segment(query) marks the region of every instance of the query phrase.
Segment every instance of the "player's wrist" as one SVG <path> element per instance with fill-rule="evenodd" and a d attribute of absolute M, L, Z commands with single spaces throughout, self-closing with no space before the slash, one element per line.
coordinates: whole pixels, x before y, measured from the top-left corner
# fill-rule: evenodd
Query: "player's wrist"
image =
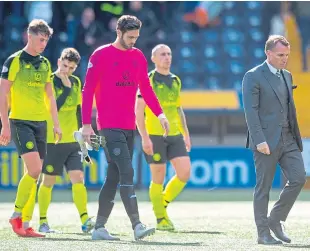
<path fill-rule="evenodd" d="M 53 122 L 53 128 L 59 128 L 60 126 L 60 124 L 58 119 L 55 119 Z"/>
<path fill-rule="evenodd" d="M 190 138 L 190 136 L 188 132 L 184 132 L 183 135 L 185 138 Z"/>
<path fill-rule="evenodd" d="M 161 119 L 159 120 L 163 119 L 167 119 L 164 113 L 160 113 L 162 114 L 158 115 L 158 119 Z"/>
<path fill-rule="evenodd" d="M 142 135 L 141 134 L 142 141 L 146 141 L 150 138 L 148 134 L 147 133 Z"/>
<path fill-rule="evenodd" d="M 6 129 L 10 129 L 10 125 L 9 120 L 5 121 L 7 120 L 3 121 L 1 121 L 2 125 L 2 128 Z"/>

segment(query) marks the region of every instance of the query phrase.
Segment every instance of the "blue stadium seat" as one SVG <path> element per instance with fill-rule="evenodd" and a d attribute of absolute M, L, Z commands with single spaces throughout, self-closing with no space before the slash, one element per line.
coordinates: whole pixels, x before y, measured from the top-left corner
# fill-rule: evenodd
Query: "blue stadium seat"
<path fill-rule="evenodd" d="M 208 29 L 206 31 L 205 29 L 202 33 L 201 32 L 202 36 L 200 40 L 201 42 L 208 43 L 218 43 L 220 39 L 220 34 L 219 30 L 213 29 L 215 30 Z"/>
<path fill-rule="evenodd" d="M 215 75 L 219 75 L 223 74 L 224 70 L 223 67 L 223 63 L 222 63 L 219 58 L 218 60 L 207 60 L 203 61 L 202 66 L 204 70 L 203 72 L 205 72 L 207 74 Z"/>
<path fill-rule="evenodd" d="M 223 22 L 226 27 L 235 27 L 240 25 L 240 21 L 241 21 L 239 17 L 234 15 L 225 15 L 223 18 Z"/>
<path fill-rule="evenodd" d="M 232 76 L 227 79 L 226 84 L 226 88 L 229 89 L 233 89 L 239 92 L 243 91 L 242 90 L 242 82 L 244 74 L 240 74 L 238 75 Z"/>
<path fill-rule="evenodd" d="M 224 29 L 222 33 L 222 41 L 226 43 L 240 43 L 244 42 L 245 39 L 244 32 L 238 29 Z"/>
<path fill-rule="evenodd" d="M 186 43 L 192 43 L 196 40 L 193 32 L 184 30 L 180 32 L 180 34 L 181 42 Z"/>
<path fill-rule="evenodd" d="M 240 60 L 236 61 L 238 60 L 232 60 L 228 62 L 227 63 L 228 69 L 230 74 L 237 75 L 242 74 L 246 72 L 245 64 Z"/>
<path fill-rule="evenodd" d="M 264 3 L 257 1 L 248 1 L 244 3 L 247 5 L 245 6 L 249 9 L 247 10 L 261 10 L 262 8 Z"/>
<path fill-rule="evenodd" d="M 211 76 L 206 76 L 204 79 L 204 85 L 207 89 L 214 90 L 218 90 L 222 89 L 221 87 L 222 81 L 220 76 L 215 76 L 209 75 Z"/>
<path fill-rule="evenodd" d="M 197 55 L 197 48 L 192 44 L 184 44 L 177 46 L 172 53 L 178 57 L 178 58 L 183 59 L 194 59 Z"/>
<path fill-rule="evenodd" d="M 243 58 L 245 55 L 245 48 L 240 44 L 226 44 L 225 46 L 224 44 L 224 49 L 226 53 L 227 53 L 230 58 Z"/>
<path fill-rule="evenodd" d="M 224 9 L 227 10 L 231 10 L 235 7 L 237 3 L 233 1 L 225 1 L 224 4 Z"/>
<path fill-rule="evenodd" d="M 194 73 L 196 72 L 196 68 L 197 68 L 194 63 L 193 60 L 181 60 L 177 61 L 177 63 L 179 71 L 179 72 L 188 73 Z"/>
<path fill-rule="evenodd" d="M 252 41 L 253 42 L 263 43 L 264 41 L 263 42 L 264 38 L 264 35 L 262 31 L 256 28 L 252 28 L 254 29 L 250 29 L 248 33 L 250 38 Z"/>
<path fill-rule="evenodd" d="M 262 16 L 257 14 L 253 14 L 248 17 L 248 22 L 245 22 L 252 27 L 257 27 L 262 25 Z"/>
<path fill-rule="evenodd" d="M 182 88 L 183 90 L 192 89 L 196 89 L 200 87 L 200 83 L 199 79 L 200 79 L 198 74 L 194 73 L 195 74 L 187 74 L 183 76 L 184 75 L 179 75 L 180 79 L 181 77 L 182 84 Z"/>
<path fill-rule="evenodd" d="M 256 58 L 254 59 L 260 60 L 264 59 L 266 57 L 264 49 L 264 45 L 262 44 L 256 44 L 252 45 L 254 44 L 248 46 L 249 57 L 252 58 Z"/>
<path fill-rule="evenodd" d="M 219 48 L 219 46 L 215 44 L 206 44 L 204 47 L 204 51 L 203 51 L 205 58 L 209 59 L 213 58 L 217 58 L 221 56 L 221 48 Z"/>

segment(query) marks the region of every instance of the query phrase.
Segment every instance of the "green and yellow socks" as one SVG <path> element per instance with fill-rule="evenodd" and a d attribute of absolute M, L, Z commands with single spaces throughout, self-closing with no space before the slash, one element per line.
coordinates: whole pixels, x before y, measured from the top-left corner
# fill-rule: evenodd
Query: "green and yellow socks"
<path fill-rule="evenodd" d="M 174 176 L 168 183 L 166 186 L 165 190 L 163 192 L 163 185 L 161 184 L 157 184 L 153 182 L 151 182 L 149 190 L 149 193 L 150 199 L 153 205 L 153 209 L 156 217 L 159 221 L 163 218 L 167 217 L 166 210 L 167 205 L 177 197 L 181 192 L 184 188 L 186 184 L 187 183 L 180 180 L 179 180 L 177 176 Z"/>
<path fill-rule="evenodd" d="M 87 191 L 85 185 L 82 183 L 77 183 L 72 185 L 72 195 L 73 201 L 77 209 L 78 210 L 82 225 L 87 221 L 89 217 L 87 211 Z"/>
<path fill-rule="evenodd" d="M 27 173 L 21 178 L 21 179 L 18 186 L 16 196 L 14 213 L 12 217 L 13 218 L 17 217 L 22 215 L 22 212 L 27 203 L 31 196 L 34 190 L 34 186 L 36 189 L 36 180 Z"/>
<path fill-rule="evenodd" d="M 153 208 L 155 215 L 157 219 L 161 219 L 164 218 L 165 214 L 165 208 L 163 202 L 163 185 L 161 184 L 157 184 L 153 182 L 151 182 L 149 189 L 149 193 L 150 199 L 153 205 Z"/>
<path fill-rule="evenodd" d="M 40 216 L 40 225 L 44 224 L 42 223 L 47 223 L 47 214 L 48 208 L 50 204 L 52 196 L 52 192 L 53 186 L 49 187 L 46 186 L 42 183 L 40 186 L 38 194 L 38 200 Z"/>
<path fill-rule="evenodd" d="M 167 205 L 175 199 L 181 192 L 184 188 L 186 184 L 186 182 L 181 181 L 176 175 L 175 176 L 171 178 L 171 179 L 166 186 L 164 191 L 163 194 L 164 206 L 167 207 Z"/>

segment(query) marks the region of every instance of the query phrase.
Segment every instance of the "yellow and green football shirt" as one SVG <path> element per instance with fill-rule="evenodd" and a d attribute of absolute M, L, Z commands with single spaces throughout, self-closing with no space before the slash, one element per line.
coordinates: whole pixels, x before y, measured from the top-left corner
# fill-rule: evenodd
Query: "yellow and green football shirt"
<path fill-rule="evenodd" d="M 64 86 L 60 78 L 53 74 L 52 79 L 52 84 L 57 104 L 59 121 L 62 132 L 62 139 L 60 143 L 71 143 L 76 142 L 73 136 L 74 131 L 79 130 L 80 119 L 78 114 L 82 99 L 81 95 L 81 91 L 82 87 L 81 82 L 79 78 L 73 75 L 69 77 L 71 84 L 71 88 Z M 50 115 L 47 121 L 47 143 L 54 143 L 55 141 L 53 131 L 53 123 L 52 118 Z"/>
<path fill-rule="evenodd" d="M 36 56 L 32 56 L 23 50 L 20 50 L 9 57 L 5 62 L 2 69 L 1 78 L 9 80 L 12 84 L 10 92 L 11 94 L 11 108 L 9 118 L 32 121 L 45 121 L 48 113 L 44 100 L 45 96 L 45 84 L 51 82 L 51 68 L 49 60 L 40 55 Z"/>
<path fill-rule="evenodd" d="M 181 82 L 179 78 L 175 75 L 171 73 L 168 75 L 163 75 L 154 70 L 149 73 L 150 82 L 157 97 L 160 103 L 164 113 L 169 121 L 170 127 L 169 136 L 178 135 L 182 133 L 181 121 L 179 116 L 178 109 L 181 105 L 180 98 L 181 86 Z M 164 131 L 162 127 L 158 118 L 151 111 L 148 106 L 146 106 L 145 113 L 146 131 L 151 135 L 163 135 Z"/>

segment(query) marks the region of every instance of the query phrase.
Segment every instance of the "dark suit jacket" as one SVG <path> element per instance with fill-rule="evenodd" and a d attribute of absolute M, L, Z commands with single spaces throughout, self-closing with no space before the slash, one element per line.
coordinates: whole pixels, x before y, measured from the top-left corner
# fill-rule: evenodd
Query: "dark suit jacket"
<path fill-rule="evenodd" d="M 266 62 L 248 71 L 245 75 L 243 79 L 242 85 L 243 103 L 248 131 L 247 142 L 247 146 L 254 150 L 255 150 L 257 145 L 265 141 L 267 142 L 271 151 L 275 149 L 281 136 L 283 116 L 283 110 L 284 104 L 281 98 L 277 85 L 274 84 L 275 81 L 280 81 L 270 70 Z M 292 93 L 293 87 L 293 82 L 291 73 L 286 70 L 282 70 L 282 76 L 287 86 L 289 94 L 289 109 L 288 114 L 290 127 L 297 144 L 301 152 L 303 149 L 302 142 L 298 125 L 295 106 Z"/>

